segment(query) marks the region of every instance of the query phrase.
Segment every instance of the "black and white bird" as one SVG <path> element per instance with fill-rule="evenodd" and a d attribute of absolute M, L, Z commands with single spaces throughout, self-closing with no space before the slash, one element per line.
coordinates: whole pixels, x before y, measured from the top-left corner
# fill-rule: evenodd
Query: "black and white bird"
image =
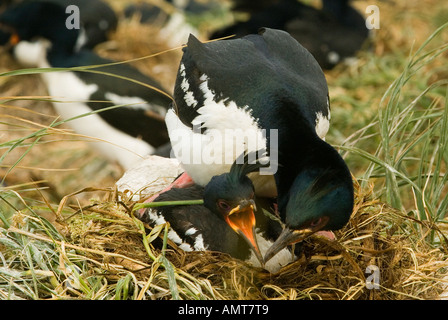
<path fill-rule="evenodd" d="M 66 68 L 95 65 L 100 67 L 92 69 L 94 73 L 77 70 L 64 70 L 56 72 L 44 72 L 40 73 L 53 100 L 53 104 L 58 114 L 65 120 L 71 119 L 68 123 L 76 133 L 94 138 L 93 147 L 108 158 L 117 161 L 124 169 L 128 169 L 144 156 L 157 153 L 159 148 L 163 149 L 165 157 L 169 155 L 169 150 L 164 147 L 170 143 L 164 119 L 167 110 L 172 100 L 157 81 L 126 64 L 110 64 L 114 61 L 102 58 L 89 49 L 81 48 L 80 43 L 85 44 L 81 29 L 68 29 L 65 24 L 68 16 L 63 6 L 47 1 L 23 2 L 11 7 L 0 15 L 0 21 L 4 36 L 8 41 L 13 55 L 19 63 L 25 66 L 44 68 Z M 101 108 L 118 107 L 99 112 Z"/>
<path fill-rule="evenodd" d="M 259 163 L 249 164 L 245 162 L 239 164 L 235 162 L 229 172 L 213 177 L 205 187 L 196 184 L 183 188 L 173 188 L 159 195 L 153 202 L 204 199 L 204 205 L 168 205 L 142 210 L 141 219 L 152 227 L 168 222 L 170 226 L 168 237 L 184 251 L 216 251 L 226 253 L 236 258 L 246 261 L 255 266 L 261 266 L 271 272 L 276 272 L 283 266 L 292 261 L 293 255 L 289 250 L 285 250 L 265 265 L 263 259 L 263 255 L 274 242 L 282 230 L 281 223 L 264 215 L 263 210 L 269 210 L 269 203 L 255 197 L 253 184 L 246 175 L 260 167 Z"/>
<path fill-rule="evenodd" d="M 369 35 L 364 16 L 350 5 L 350 0 L 322 0 L 322 8 L 318 9 L 297 0 L 270 0 L 262 1 L 240 0 L 234 0 L 234 11 L 242 11 L 249 14 L 249 18 L 244 21 L 238 21 L 232 25 L 216 31 L 210 36 L 211 40 L 232 35 L 239 37 L 258 32 L 259 27 L 267 27 L 287 31 L 311 53 L 323 69 L 331 69 L 339 63 L 352 61 L 356 54 L 366 43 Z"/>
<path fill-rule="evenodd" d="M 46 0 L 46 1 L 58 4 L 65 8 L 68 17 L 73 14 L 78 15 L 68 19 L 70 26 L 73 22 L 75 28 L 78 21 L 82 24 L 83 28 L 82 32 L 82 37 L 79 42 L 79 46 L 88 49 L 92 49 L 97 45 L 108 40 L 110 34 L 116 30 L 118 23 L 118 18 L 114 10 L 107 2 L 100 0 Z M 7 4 L 7 6 L 14 5 L 24 2 L 31 2 L 37 0 L 15 0 Z M 75 8 L 71 6 L 77 6 Z"/>
<path fill-rule="evenodd" d="M 202 43 L 192 35 L 189 39 L 180 64 L 174 95 L 176 104 L 167 112 L 166 121 L 174 153 L 191 179 L 197 184 L 205 186 L 212 177 L 229 171 L 232 163 L 241 152 L 255 153 L 259 150 L 265 150 L 269 157 L 270 167 L 249 175 L 254 184 L 256 196 L 277 197 L 278 213 L 286 228 L 265 256 L 265 262 L 288 245 L 297 242 L 318 231 L 339 229 L 347 223 L 352 212 L 354 195 L 350 171 L 337 151 L 323 140 L 329 128 L 330 109 L 327 84 L 323 73 L 313 56 L 285 31 L 264 28 L 257 34 L 235 39 Z"/>
<path fill-rule="evenodd" d="M 141 2 L 129 3 L 124 9 L 124 15 L 128 18 L 139 14 L 140 22 L 145 23 L 159 23 L 159 19 L 163 23 L 167 22 L 171 12 L 179 12 L 187 15 L 198 16 L 214 10 L 218 10 L 221 6 L 218 0 L 174 0 L 164 0 L 157 2 Z"/>
<path fill-rule="evenodd" d="M 115 31 L 118 25 L 118 18 L 116 13 L 112 7 L 107 2 L 99 0 L 48 0 L 66 8 L 72 5 L 76 6 L 79 9 L 80 21 L 83 27 L 81 37 L 78 44 L 80 47 L 88 49 L 93 49 L 95 46 L 108 40 L 111 33 Z M 67 12 L 75 12 L 69 10 Z"/>

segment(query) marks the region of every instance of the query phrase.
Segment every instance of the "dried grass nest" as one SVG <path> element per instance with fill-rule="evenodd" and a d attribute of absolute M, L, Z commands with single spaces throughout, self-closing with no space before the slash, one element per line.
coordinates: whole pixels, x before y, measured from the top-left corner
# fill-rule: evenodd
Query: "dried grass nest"
<path fill-rule="evenodd" d="M 337 241 L 330 242 L 314 236 L 303 243 L 303 255 L 293 263 L 272 274 L 224 254 L 215 252 L 183 252 L 170 242 L 164 254 L 174 267 L 175 272 L 191 282 L 195 281 L 209 287 L 204 297 L 221 299 L 439 299 L 441 295 L 448 296 L 448 253 L 444 233 L 448 234 L 447 225 L 435 225 L 428 221 L 417 220 L 411 215 L 407 215 L 374 198 L 372 190 L 362 190 L 356 183 L 355 206 L 350 222 L 341 230 L 336 232 Z M 59 218 L 54 224 L 65 236 L 64 247 L 75 249 L 92 267 L 92 272 L 103 273 L 110 283 L 117 282 L 125 274 L 131 274 L 136 281 L 148 286 L 153 293 L 152 299 L 171 299 L 173 295 L 163 269 L 154 267 L 155 262 L 150 258 L 142 240 L 145 235 L 138 222 L 129 214 L 134 202 L 113 190 L 106 190 L 104 199 L 82 207 L 63 204 L 59 208 L 69 212 L 69 217 Z M 158 39 L 154 30 L 131 22 L 121 25 L 115 36 L 116 41 L 99 48 L 99 52 L 110 58 L 124 60 L 143 56 L 168 49 L 162 39 Z M 135 65 L 143 71 L 153 75 L 167 88 L 172 88 L 182 51 L 178 49 L 141 61 L 136 61 Z M 45 89 L 38 77 L 20 78 L 2 79 L 0 85 L 7 96 L 42 96 Z M 398 25 L 387 28 L 377 42 L 377 51 L 390 49 L 388 45 L 402 45 L 404 34 Z M 380 273 L 379 289 L 367 289 L 368 274 L 367 266 L 377 266 Z M 437 248 L 431 247 L 423 235 L 435 233 L 444 244 Z M 11 69 L 11 59 L 3 55 L 0 60 L 1 70 Z M 44 101 L 38 101 L 38 111 L 49 115 L 50 104 Z M 151 249 L 155 256 L 163 254 L 155 239 Z M 22 106 L 29 107 L 30 102 L 25 100 Z M 180 291 L 186 282 L 178 282 Z M 80 193 L 89 194 L 90 188 Z M 130 52 L 129 57 L 123 52 Z M 48 121 L 45 116 L 43 122 Z"/>
<path fill-rule="evenodd" d="M 337 240 L 333 242 L 314 236 L 304 242 L 302 256 L 294 262 L 284 267 L 274 275 L 262 269 L 253 267 L 239 260 L 218 252 L 184 252 L 170 242 L 164 254 L 178 272 L 198 281 L 207 281 L 215 294 L 212 298 L 225 299 L 437 299 L 447 290 L 447 275 L 448 267 L 446 245 L 437 249 L 430 247 L 426 241 L 418 235 L 436 232 L 439 236 L 444 237 L 437 226 L 422 222 L 404 214 L 373 198 L 371 190 L 362 190 L 356 185 L 355 207 L 349 223 L 341 230 L 336 232 Z M 67 220 L 66 229 L 73 244 L 86 249 L 86 257 L 107 270 L 107 275 L 112 281 L 124 270 L 131 271 L 137 280 L 153 279 L 152 288 L 161 288 L 155 298 L 171 298 L 166 279 L 162 278 L 156 281 L 150 259 L 143 243 L 141 231 L 129 214 L 134 202 L 110 200 L 118 195 L 111 191 L 108 200 L 78 210 Z M 366 268 L 373 265 L 379 267 L 379 289 L 368 289 L 370 271 Z M 155 255 L 162 253 L 154 240 L 150 245 Z"/>

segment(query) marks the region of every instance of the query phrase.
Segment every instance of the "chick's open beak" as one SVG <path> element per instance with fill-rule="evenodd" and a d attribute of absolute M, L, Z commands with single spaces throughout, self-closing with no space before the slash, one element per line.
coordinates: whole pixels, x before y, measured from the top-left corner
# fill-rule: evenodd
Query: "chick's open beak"
<path fill-rule="evenodd" d="M 254 252 L 257 258 L 263 267 L 263 258 L 260 252 L 256 238 L 255 233 L 255 229 L 256 221 L 254 212 L 256 209 L 255 202 L 252 200 L 243 200 L 234 208 L 233 208 L 225 218 L 226 221 L 232 229 L 243 237 L 249 245 Z"/>

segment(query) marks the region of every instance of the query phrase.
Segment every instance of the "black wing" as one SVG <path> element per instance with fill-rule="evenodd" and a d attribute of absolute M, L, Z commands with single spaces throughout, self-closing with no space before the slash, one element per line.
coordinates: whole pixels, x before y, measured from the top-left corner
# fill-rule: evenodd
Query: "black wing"
<path fill-rule="evenodd" d="M 324 116 L 328 116 L 328 89 L 324 75 L 319 65 L 309 52 L 287 33 L 283 31 L 265 28 L 260 30 L 259 35 L 251 35 L 238 39 L 202 43 L 193 36 L 190 37 L 181 62 L 185 69 L 184 76 L 179 72 L 175 88 L 175 99 L 181 119 L 186 118 L 187 122 L 195 118 L 194 110 L 186 103 L 185 94 L 185 81 L 188 82 L 189 91 L 197 102 L 196 107 L 202 105 L 205 99 L 200 86 L 207 78 L 209 88 L 215 93 L 215 101 L 228 99 L 235 101 L 238 106 L 249 106 L 253 113 L 254 117 L 259 119 L 263 127 L 270 125 L 280 125 L 272 122 L 273 116 L 282 118 L 279 114 L 280 106 L 287 105 L 302 117 L 306 118 L 314 128 L 316 112 L 321 112 Z"/>

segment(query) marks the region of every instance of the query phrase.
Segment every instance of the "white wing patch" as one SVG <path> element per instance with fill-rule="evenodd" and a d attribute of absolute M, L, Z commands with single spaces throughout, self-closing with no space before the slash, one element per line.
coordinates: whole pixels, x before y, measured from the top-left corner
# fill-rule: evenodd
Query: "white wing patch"
<path fill-rule="evenodd" d="M 194 234 L 198 231 L 196 228 L 192 227 L 188 229 L 185 233 L 186 236 L 190 236 Z"/>
<path fill-rule="evenodd" d="M 317 135 L 323 140 L 325 140 L 325 137 L 329 129 L 330 125 L 331 112 L 330 109 L 330 102 L 328 96 L 327 97 L 327 116 L 326 118 L 322 112 L 318 112 L 316 115 L 316 119 L 315 128 Z"/>
<path fill-rule="evenodd" d="M 182 78 L 181 84 L 180 86 L 184 93 L 184 99 L 187 106 L 195 108 L 197 104 L 197 100 L 195 99 L 192 91 L 190 91 L 190 86 L 186 77 L 185 67 L 183 63 L 182 64 L 181 62 L 179 71 Z"/>
<path fill-rule="evenodd" d="M 316 114 L 316 122 L 315 129 L 317 134 L 320 138 L 324 140 L 327 133 L 329 129 L 330 124 L 329 120 L 329 116 L 328 118 L 323 115 L 323 113 L 319 112 L 317 113 Z"/>
<path fill-rule="evenodd" d="M 204 104 L 197 107 L 198 116 L 192 121 L 193 129 L 183 124 L 173 110 L 169 110 L 165 119 L 175 156 L 195 182 L 201 185 L 208 183 L 212 176 L 221 174 L 228 171 L 236 158 L 245 151 L 256 151 L 267 148 L 266 136 L 256 120 L 252 115 L 249 106 L 240 107 L 229 98 L 215 102 L 215 93 L 209 88 L 207 75 L 203 75 L 199 78 L 202 82 L 199 87 L 204 97 Z M 181 83 L 182 89 L 185 93 L 184 98 L 188 106 L 196 106 L 197 101 L 189 98 L 193 96 L 189 88 L 189 84 L 185 77 L 185 67 L 181 65 L 180 74 L 183 78 Z M 202 134 L 200 129 L 206 129 Z"/>

